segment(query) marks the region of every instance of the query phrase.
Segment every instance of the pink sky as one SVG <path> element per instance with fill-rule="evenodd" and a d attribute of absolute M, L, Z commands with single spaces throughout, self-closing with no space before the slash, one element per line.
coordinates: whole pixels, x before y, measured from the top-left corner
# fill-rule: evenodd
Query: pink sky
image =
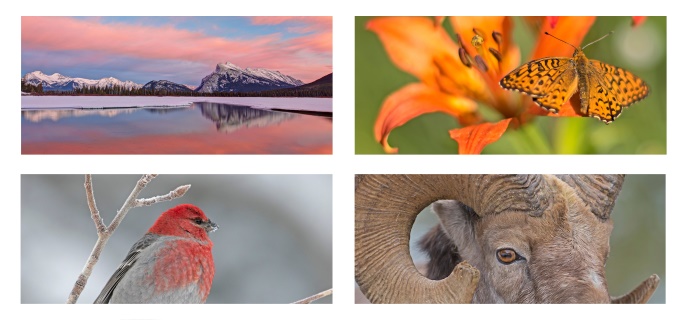
<path fill-rule="evenodd" d="M 256 67 L 276 70 L 299 79 L 307 83 L 332 72 L 332 17 L 252 17 L 242 28 L 276 26 L 261 33 L 236 32 L 236 34 L 212 32 L 207 28 L 207 24 L 198 24 L 197 28 L 189 28 L 188 20 L 179 20 L 185 23 L 184 28 L 178 27 L 171 18 L 168 23 L 146 24 L 134 21 L 109 21 L 105 23 L 98 18 L 89 19 L 66 17 L 22 17 L 22 72 L 31 72 L 49 64 L 54 66 L 48 73 L 52 71 L 75 77 L 89 77 L 89 75 L 73 74 L 68 70 L 90 64 L 99 69 L 128 69 L 128 74 L 140 67 L 140 73 L 156 74 L 155 68 L 162 68 L 161 74 L 170 73 L 169 67 L 190 69 L 178 72 L 187 84 L 198 85 L 202 77 L 212 72 L 217 63 L 228 61 L 241 67 Z M 148 80 L 158 80 L 156 76 L 149 75 Z M 219 26 L 230 31 L 232 26 Z M 79 58 L 68 59 L 70 53 Z M 50 61 L 49 56 L 62 57 Z M 161 62 L 169 62 L 166 69 Z M 136 79 L 119 79 L 141 81 Z M 199 17 L 190 19 L 204 19 Z"/>

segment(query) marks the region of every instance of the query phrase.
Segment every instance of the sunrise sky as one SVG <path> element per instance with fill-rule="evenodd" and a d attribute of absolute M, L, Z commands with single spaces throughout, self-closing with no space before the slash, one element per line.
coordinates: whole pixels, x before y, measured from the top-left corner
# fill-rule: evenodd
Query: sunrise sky
<path fill-rule="evenodd" d="M 59 73 L 67 76 L 94 79 L 112 76 L 123 81 L 129 80 L 142 84 L 152 80 L 167 80 L 179 83 L 197 86 L 203 77 L 214 71 L 217 63 L 230 62 L 242 68 L 265 68 L 279 71 L 308 83 L 332 72 L 332 17 L 22 17 L 22 53 L 21 68 L 22 76 L 29 72 L 39 70 L 47 74 Z"/>

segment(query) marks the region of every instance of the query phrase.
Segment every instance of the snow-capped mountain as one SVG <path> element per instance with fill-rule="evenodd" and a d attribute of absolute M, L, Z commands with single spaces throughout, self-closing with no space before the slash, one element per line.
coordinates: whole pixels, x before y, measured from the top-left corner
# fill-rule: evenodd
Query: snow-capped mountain
<path fill-rule="evenodd" d="M 147 83 L 143 85 L 143 89 L 148 90 L 162 91 L 173 92 L 188 92 L 193 91 L 188 86 L 180 84 L 165 80 L 155 80 Z"/>
<path fill-rule="evenodd" d="M 142 85 L 129 81 L 124 81 L 111 77 L 104 78 L 96 80 L 92 79 L 74 78 L 55 73 L 51 75 L 47 75 L 39 71 L 35 71 L 26 74 L 22 79 L 27 83 L 34 85 L 42 84 L 44 91 L 69 91 L 78 88 L 91 86 L 104 88 L 108 88 L 116 85 L 124 87 L 128 89 L 135 88 L 135 89 L 143 87 Z"/>
<path fill-rule="evenodd" d="M 206 93 L 219 92 L 253 92 L 298 86 L 303 84 L 303 82 L 290 76 L 279 73 L 281 72 L 260 68 L 249 68 L 243 69 L 229 62 L 218 64 L 214 72 L 203 78 L 200 85 L 195 91 Z"/>

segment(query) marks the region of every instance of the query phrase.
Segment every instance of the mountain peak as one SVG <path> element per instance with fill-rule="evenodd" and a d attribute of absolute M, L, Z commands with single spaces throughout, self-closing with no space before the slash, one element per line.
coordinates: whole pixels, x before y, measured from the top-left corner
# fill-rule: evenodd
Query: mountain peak
<path fill-rule="evenodd" d="M 26 74 L 23 78 L 27 81 L 34 79 L 52 81 L 58 81 L 65 78 L 64 76 L 58 73 L 53 73 L 52 75 L 48 75 L 42 72 L 42 71 L 37 70 Z"/>
<path fill-rule="evenodd" d="M 203 79 L 200 86 L 196 90 L 199 92 L 211 93 L 212 92 L 253 92 L 298 86 L 303 84 L 303 82 L 290 76 L 281 73 L 277 71 L 261 68 L 242 68 L 230 62 L 217 64 L 215 71 Z"/>
<path fill-rule="evenodd" d="M 159 91 L 163 93 L 166 91 L 167 93 L 174 92 L 188 92 L 193 90 L 184 85 L 175 83 L 171 81 L 165 80 L 154 80 L 144 84 L 142 89 Z"/>
<path fill-rule="evenodd" d="M 224 72 L 230 70 L 242 71 L 243 69 L 232 63 L 227 61 L 226 63 L 218 63 L 215 72 Z"/>

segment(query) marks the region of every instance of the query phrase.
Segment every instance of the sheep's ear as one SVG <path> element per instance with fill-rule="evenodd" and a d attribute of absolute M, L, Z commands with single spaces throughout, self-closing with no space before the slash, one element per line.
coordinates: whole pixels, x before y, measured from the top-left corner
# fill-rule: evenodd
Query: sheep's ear
<path fill-rule="evenodd" d="M 452 200 L 441 200 L 434 202 L 432 208 L 437 215 L 443 229 L 449 238 L 453 240 L 454 243 L 458 248 L 462 248 L 474 243 L 475 238 L 474 231 L 474 222 L 479 219 L 474 210 L 458 201 Z"/>

